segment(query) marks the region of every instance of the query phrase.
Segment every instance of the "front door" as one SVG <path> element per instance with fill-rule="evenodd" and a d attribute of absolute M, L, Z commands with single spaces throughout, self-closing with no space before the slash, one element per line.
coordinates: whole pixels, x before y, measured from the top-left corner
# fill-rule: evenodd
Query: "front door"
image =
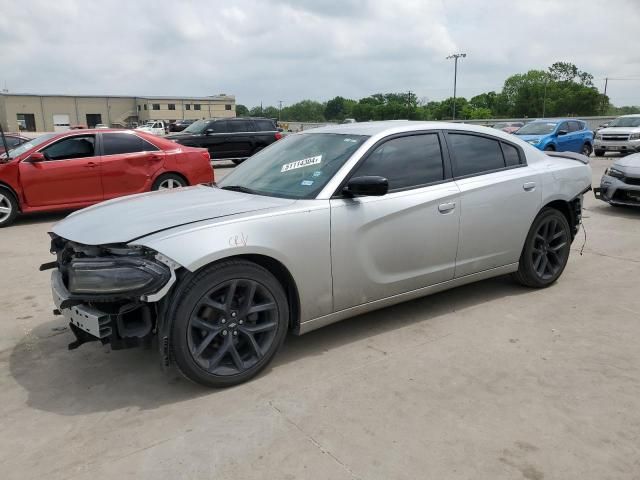
<path fill-rule="evenodd" d="M 537 173 L 526 165 L 525 156 L 521 149 L 513 144 L 475 133 L 450 131 L 446 136 L 453 163 L 453 172 L 461 194 L 460 206 L 461 211 L 459 240 L 455 276 L 459 277 L 518 262 L 527 233 L 540 207 L 542 186 Z"/>
<path fill-rule="evenodd" d="M 95 135 L 77 135 L 64 138 L 39 151 L 45 155 L 45 160 L 40 162 L 31 162 L 27 159 L 19 164 L 20 178 L 27 204 L 34 207 L 67 204 L 99 202 L 103 199 L 103 194 L 100 175 L 100 157 L 96 156 L 95 141 Z"/>
<path fill-rule="evenodd" d="M 228 128 L 228 121 L 224 120 L 219 120 L 217 121 L 211 121 L 205 129 L 204 136 L 202 140 L 201 146 L 208 149 L 210 156 L 212 160 L 222 159 L 231 157 L 227 140 Z"/>
<path fill-rule="evenodd" d="M 377 197 L 336 198 L 331 200 L 331 241 L 334 305 L 337 311 L 453 279 L 458 238 L 459 210 L 459 190 L 450 176 L 442 155 L 441 138 L 437 133 L 421 133 L 393 138 L 377 145 L 351 173 L 350 178 L 370 175 L 383 176 L 389 180 L 389 194 Z"/>

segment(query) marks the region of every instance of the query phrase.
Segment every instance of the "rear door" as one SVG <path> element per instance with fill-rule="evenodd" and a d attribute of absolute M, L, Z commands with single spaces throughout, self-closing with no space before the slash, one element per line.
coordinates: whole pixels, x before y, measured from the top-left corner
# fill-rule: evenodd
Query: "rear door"
<path fill-rule="evenodd" d="M 569 122 L 565 121 L 561 122 L 556 131 L 557 133 L 557 137 L 556 141 L 557 145 L 557 151 L 571 151 L 575 149 L 572 148 L 572 144 L 575 140 L 570 131 Z M 564 131 L 567 133 L 560 135 L 560 131 Z"/>
<path fill-rule="evenodd" d="M 101 164 L 102 174 L 102 186 L 104 193 L 104 198 L 107 199 L 150 190 L 151 180 L 157 171 L 162 168 L 166 154 L 156 146 L 132 132 L 110 132 L 100 134 L 101 138 L 102 158 Z"/>
<path fill-rule="evenodd" d="M 447 142 L 451 156 L 455 182 L 461 191 L 460 210 L 460 231 L 455 271 L 456 278 L 518 262 L 524 241 L 533 220 L 540 208 L 541 196 L 541 187 L 537 173 L 526 164 L 526 157 L 520 147 L 494 137 L 475 133 L 451 130 L 447 134 Z"/>
<path fill-rule="evenodd" d="M 236 120 L 230 120 L 228 121 L 230 133 L 228 134 L 229 158 L 246 158 L 252 155 L 253 151 L 253 138 L 255 134 L 255 128 L 252 120 L 245 119 L 240 119 Z"/>
<path fill-rule="evenodd" d="M 67 204 L 97 202 L 103 200 L 103 194 L 100 173 L 100 158 L 97 154 L 96 145 L 96 137 L 93 133 L 89 135 L 75 135 L 61 139 L 40 150 L 45 156 L 45 161 L 39 162 L 21 161 L 19 168 L 22 187 L 28 205 L 34 207 Z"/>
<path fill-rule="evenodd" d="M 570 147 L 571 151 L 577 152 L 581 152 L 582 148 L 585 138 L 585 132 L 583 129 L 581 122 L 575 121 L 568 121 L 569 129 L 569 133 Z"/>

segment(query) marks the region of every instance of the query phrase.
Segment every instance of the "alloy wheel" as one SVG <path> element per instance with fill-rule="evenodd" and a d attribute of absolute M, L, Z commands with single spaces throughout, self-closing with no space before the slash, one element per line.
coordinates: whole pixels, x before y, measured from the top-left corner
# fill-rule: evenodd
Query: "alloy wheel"
<path fill-rule="evenodd" d="M 0 192 L 0 222 L 5 221 L 12 213 L 13 207 L 11 202 L 7 196 Z"/>
<path fill-rule="evenodd" d="M 261 283 L 247 279 L 235 279 L 216 286 L 204 295 L 196 305 L 190 317 L 187 332 L 187 344 L 193 360 L 202 368 L 211 374 L 223 376 L 236 375 L 249 369 L 261 360 L 274 342 L 278 325 L 278 311 L 275 299 L 271 292 Z"/>
<path fill-rule="evenodd" d="M 159 190 L 171 189 L 178 188 L 183 186 L 180 181 L 177 180 L 172 178 L 170 178 L 163 180 L 159 185 Z"/>
<path fill-rule="evenodd" d="M 531 258 L 533 269 L 540 278 L 546 280 L 555 276 L 563 267 L 569 252 L 570 245 L 567 232 L 563 224 L 555 218 L 550 217 L 540 225 L 533 239 L 533 247 L 531 250 Z"/>

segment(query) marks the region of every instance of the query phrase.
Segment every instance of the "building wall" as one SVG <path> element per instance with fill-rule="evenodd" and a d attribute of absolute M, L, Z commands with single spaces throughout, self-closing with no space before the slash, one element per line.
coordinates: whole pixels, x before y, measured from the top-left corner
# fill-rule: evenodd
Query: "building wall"
<path fill-rule="evenodd" d="M 182 99 L 178 98 L 172 99 L 149 99 L 138 97 L 137 102 L 138 114 L 140 121 L 144 122 L 148 120 L 164 120 L 197 119 L 219 117 L 236 117 L 235 104 L 235 97 L 229 97 L 222 99 L 201 99 L 197 100 L 191 99 Z M 160 106 L 158 110 L 154 110 L 154 105 Z M 170 104 L 174 106 L 174 110 L 169 109 Z M 196 110 L 198 104 L 200 109 Z"/>
<path fill-rule="evenodd" d="M 34 114 L 35 131 L 41 132 L 54 131 L 53 115 L 57 114 L 68 115 L 70 125 L 89 125 L 87 115 L 100 115 L 99 122 L 107 125 L 120 124 L 124 126 L 130 121 L 138 117 L 138 122 L 142 123 L 150 119 L 169 120 L 210 118 L 215 117 L 235 117 L 235 98 L 231 96 L 211 98 L 191 99 L 162 99 L 138 97 L 92 97 L 21 95 L 1 94 L 0 99 L 0 121 L 6 131 L 19 131 L 17 114 Z M 176 110 L 169 110 L 169 104 L 173 104 Z M 159 105 L 159 110 L 152 109 L 154 104 Z M 200 110 L 195 109 L 195 105 L 200 105 Z"/>

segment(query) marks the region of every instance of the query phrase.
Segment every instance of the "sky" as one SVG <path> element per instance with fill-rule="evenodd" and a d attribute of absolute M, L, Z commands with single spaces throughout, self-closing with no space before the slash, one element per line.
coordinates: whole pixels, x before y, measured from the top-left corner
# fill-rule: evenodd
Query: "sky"
<path fill-rule="evenodd" d="M 594 75 L 596 85 L 602 92 L 606 76 L 610 78 L 607 91 L 614 105 L 640 105 L 640 0 L 387 0 L 206 0 L 138 0 L 134 1 L 102 0 L 0 0 L 0 87 L 19 93 L 197 96 L 235 94 L 237 103 L 249 106 L 291 104 L 304 99 L 325 101 L 338 95 L 356 99 L 380 92 L 415 92 L 422 101 L 440 100 L 453 94 L 453 62 L 445 58 L 452 53 L 467 53 L 458 66 L 458 95 L 468 97 L 490 90 L 500 91 L 506 77 L 532 69 L 544 69 L 556 61 L 567 61 Z"/>

